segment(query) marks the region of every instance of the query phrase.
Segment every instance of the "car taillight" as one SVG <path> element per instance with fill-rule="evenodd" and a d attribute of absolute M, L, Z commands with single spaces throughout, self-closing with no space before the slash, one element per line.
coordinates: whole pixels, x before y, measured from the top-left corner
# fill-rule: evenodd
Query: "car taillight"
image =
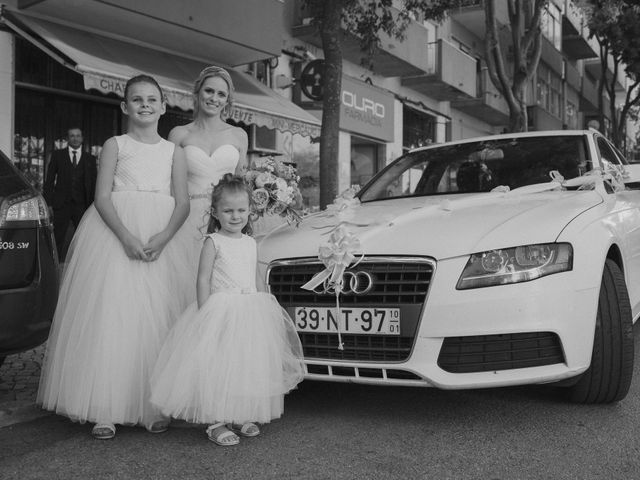
<path fill-rule="evenodd" d="M 22 192 L 22 193 L 4 198 L 0 206 L 0 227 L 5 227 L 9 226 L 14 222 L 37 222 L 42 225 L 50 225 L 50 219 L 47 205 L 43 197 L 39 195 L 34 196 L 33 192 Z"/>

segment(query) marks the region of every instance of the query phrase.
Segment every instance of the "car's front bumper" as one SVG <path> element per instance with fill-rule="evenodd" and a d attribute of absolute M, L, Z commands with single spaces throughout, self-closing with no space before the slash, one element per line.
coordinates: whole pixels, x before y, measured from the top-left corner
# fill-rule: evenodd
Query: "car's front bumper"
<path fill-rule="evenodd" d="M 569 271 L 522 283 L 469 290 L 452 290 L 467 259 L 460 258 L 439 262 L 433 276 L 410 353 L 406 360 L 386 362 L 359 361 L 306 357 L 307 379 L 371 384 L 428 386 L 446 389 L 478 388 L 555 382 L 574 377 L 585 371 L 590 364 L 599 290 L 599 276 L 593 272 Z M 516 338 L 545 333 L 556 338 L 560 358 L 556 363 L 536 365 L 536 359 L 524 363 L 531 366 L 520 368 L 503 367 L 513 358 L 529 354 L 523 349 L 493 351 L 490 342 L 461 351 L 461 355 L 470 355 L 479 358 L 483 371 L 453 372 L 442 368 L 439 359 L 445 339 L 464 339 L 481 336 L 495 338 L 502 344 L 510 342 L 509 336 Z M 500 368 L 490 369 L 491 361 L 500 364 Z M 522 365 L 517 360 L 512 365 Z"/>

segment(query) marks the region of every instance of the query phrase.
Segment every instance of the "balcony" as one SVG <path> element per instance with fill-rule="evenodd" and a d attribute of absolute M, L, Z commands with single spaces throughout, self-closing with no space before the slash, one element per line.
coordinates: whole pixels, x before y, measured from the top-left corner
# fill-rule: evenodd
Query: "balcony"
<path fill-rule="evenodd" d="M 597 43 L 588 39 L 589 33 L 584 16 L 580 8 L 571 0 L 565 0 L 565 4 L 564 13 L 562 21 L 562 48 L 563 52 L 573 59 L 578 59 L 593 58 L 598 56 L 599 49 Z"/>
<path fill-rule="evenodd" d="M 585 60 L 584 63 L 584 69 L 593 77 L 597 79 L 602 78 L 602 63 L 600 58 Z M 619 63 L 617 78 L 615 85 L 615 90 L 616 94 L 626 92 L 625 84 L 626 78 L 623 65 Z M 609 55 L 607 63 L 606 77 L 608 82 L 612 80 L 614 65 L 613 59 Z"/>
<path fill-rule="evenodd" d="M 565 65 L 565 69 L 564 78 L 567 86 L 577 91 L 580 91 L 581 85 L 581 79 L 582 77 L 579 70 L 574 66 L 570 63 L 566 62 Z"/>
<path fill-rule="evenodd" d="M 547 66 L 560 75 L 562 74 L 563 64 L 563 58 L 560 52 L 546 37 L 542 36 L 541 41 L 541 59 Z"/>
<path fill-rule="evenodd" d="M 450 13 L 451 18 L 476 36 L 481 39 L 485 38 L 485 33 L 486 29 L 485 22 L 484 6 L 482 0 L 462 0 L 460 6 L 451 10 Z M 499 25 L 509 25 L 510 22 L 508 17 L 507 2 L 496 2 L 495 18 Z"/>
<path fill-rule="evenodd" d="M 427 45 L 428 59 L 428 68 L 425 75 L 403 76 L 401 84 L 439 101 L 452 101 L 468 99 L 477 97 L 476 72 L 476 66 L 477 60 L 461 51 L 446 41 L 442 39 Z"/>
<path fill-rule="evenodd" d="M 425 27 L 411 20 L 405 32 L 405 40 L 401 41 L 380 32 L 381 47 L 372 59 L 374 72 L 382 76 L 391 77 L 424 74 L 427 70 L 427 52 L 425 47 L 428 43 L 428 33 Z M 360 47 L 359 39 L 343 29 L 342 47 L 344 59 L 353 63 L 360 64 L 365 54 Z M 322 49 L 322 43 L 317 26 L 311 23 L 294 26 L 291 33 L 294 37 Z"/>
<path fill-rule="evenodd" d="M 529 130 L 534 131 L 557 130 L 562 129 L 562 120 L 556 117 L 538 105 L 527 106 L 528 126 Z"/>
<path fill-rule="evenodd" d="M 482 119 L 492 126 L 506 125 L 509 121 L 509 111 L 507 103 L 492 82 L 489 76 L 486 67 L 478 77 L 478 82 L 477 89 L 480 95 L 476 98 L 451 101 L 451 107 L 476 118 Z"/>
<path fill-rule="evenodd" d="M 582 83 L 580 101 L 579 110 L 584 113 L 591 114 L 597 113 L 598 109 L 598 97 L 597 88 L 596 84 L 587 78 L 583 76 Z"/>
<path fill-rule="evenodd" d="M 466 0 L 461 2 L 461 6 L 456 9 L 452 9 L 450 13 L 451 17 L 479 38 L 484 38 L 485 27 L 484 8 L 481 0 Z"/>

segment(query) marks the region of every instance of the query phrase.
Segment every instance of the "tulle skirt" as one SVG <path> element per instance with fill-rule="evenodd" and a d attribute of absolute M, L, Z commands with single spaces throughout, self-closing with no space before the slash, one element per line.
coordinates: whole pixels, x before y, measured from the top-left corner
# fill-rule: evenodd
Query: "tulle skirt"
<path fill-rule="evenodd" d="M 149 403 L 149 379 L 158 354 L 173 322 L 181 314 L 181 306 L 175 294 L 176 280 L 173 274 L 182 258 L 174 243 L 170 241 L 155 262 L 145 262 L 129 259 L 117 237 L 106 225 L 92 204 L 82 219 L 71 243 L 51 332 L 48 342 L 37 398 L 42 407 L 81 422 L 89 421 L 149 425 L 160 418 L 160 411 Z M 112 192 L 112 201 L 119 217 L 127 228 L 144 243 L 152 236 L 165 228 L 174 210 L 174 200 L 172 196 L 148 192 Z"/>
<path fill-rule="evenodd" d="M 207 230 L 209 219 L 208 210 L 210 206 L 210 199 L 206 198 L 195 198 L 190 201 L 190 211 L 188 217 L 182 226 L 175 235 L 174 240 L 183 256 L 182 260 L 176 271 L 176 277 L 180 280 L 177 292 L 183 311 L 187 306 L 196 301 L 196 285 L 197 273 L 200 255 L 203 243 Z"/>
<path fill-rule="evenodd" d="M 291 320 L 272 295 L 265 293 L 246 294 L 226 292 L 213 293 L 199 310 L 195 302 L 188 307 L 171 332 L 161 352 L 152 377 L 152 392 L 151 401 L 159 406 L 163 414 L 195 423 L 233 422 L 242 423 L 249 421 L 265 423 L 282 415 L 285 394 L 302 381 L 304 373 L 301 344 Z"/>

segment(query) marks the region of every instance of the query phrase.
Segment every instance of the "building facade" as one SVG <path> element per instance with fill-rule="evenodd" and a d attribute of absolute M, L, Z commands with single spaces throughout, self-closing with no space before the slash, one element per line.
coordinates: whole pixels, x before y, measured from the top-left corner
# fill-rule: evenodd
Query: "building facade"
<path fill-rule="evenodd" d="M 160 121 L 160 133 L 165 137 L 173 126 L 191 121 L 193 80 L 204 66 L 214 64 L 229 67 L 237 88 L 237 104 L 230 121 L 246 129 L 250 139 L 250 157 L 275 154 L 297 166 L 305 208 L 314 211 L 319 205 L 319 137 L 321 129 L 322 103 L 320 99 L 322 46 L 319 35 L 301 0 L 218 0 L 214 2 L 173 2 L 169 0 L 84 0 L 4 0 L 0 28 L 0 118 L 0 147 L 40 186 L 46 171 L 47 158 L 53 149 L 64 146 L 66 130 L 74 125 L 84 130 L 86 147 L 97 155 L 106 138 L 125 131 L 119 105 L 127 77 L 144 72 L 157 78 L 167 95 L 169 109 Z M 509 123 L 508 105 L 490 80 L 484 58 L 485 18 L 481 0 L 468 0 L 441 24 L 415 19 L 410 22 L 403 41 L 383 35 L 372 68 L 363 68 L 358 41 L 346 32 L 342 41 L 344 54 L 339 146 L 341 190 L 355 184 L 361 185 L 406 150 L 427 144 L 502 132 Z M 582 11 L 572 0 L 550 0 L 543 16 L 542 56 L 537 70 L 527 89 L 529 130 L 583 128 L 598 115 L 597 79 L 602 75 L 597 42 L 589 37 Z M 497 2 L 497 23 L 508 26 L 506 3 Z M 622 78 L 617 91 L 622 96 L 627 85 Z"/>
<path fill-rule="evenodd" d="M 37 186 L 41 187 L 51 151 L 66 146 L 66 131 L 73 126 L 84 131 L 85 148 L 98 156 L 105 139 L 126 131 L 126 119 L 119 108 L 127 78 L 142 73 L 152 75 L 163 88 L 169 106 L 159 125 L 160 134 L 165 137 L 174 126 L 188 123 L 192 117 L 192 84 L 201 70 L 211 64 L 227 67 L 233 79 L 236 90 L 236 104 L 229 121 L 246 129 L 250 139 L 249 159 L 264 155 L 280 155 L 287 162 L 295 157 L 293 137 L 302 138 L 296 143 L 307 144 L 320 135 L 320 121 L 269 87 L 268 65 L 281 55 L 284 1 L 278 0 L 243 0 L 245 8 L 238 8 L 238 3 L 231 0 L 219 0 L 215 2 L 173 2 L 169 0 L 140 0 L 133 2 L 122 0 L 95 1 L 53 0 L 32 1 L 14 0 L 3 3 L 0 27 L 0 122 L 4 127 L 0 133 L 0 147 Z"/>
<path fill-rule="evenodd" d="M 501 133 L 509 125 L 509 110 L 505 100 L 490 80 L 484 56 L 485 21 L 482 0 L 470 0 L 452 12 L 442 24 L 417 19 L 410 22 L 403 41 L 381 35 L 381 50 L 374 56 L 372 70 L 361 67 L 362 56 L 357 40 L 347 32 L 343 32 L 343 77 L 340 146 L 341 188 L 363 183 L 390 161 L 409 149 L 430 143 Z M 575 129 L 586 128 L 588 121 L 598 116 L 597 82 L 600 75 L 599 45 L 594 38 L 590 39 L 583 12 L 572 0 L 551 0 L 543 12 L 542 25 L 542 53 L 538 69 L 527 87 L 528 130 Z M 299 1 L 287 2 L 283 54 L 274 73 L 279 79 L 276 85 L 291 91 L 291 99 L 321 119 L 321 105 L 307 86 L 313 63 L 323 57 L 322 44 L 317 29 Z M 509 23 L 506 2 L 496 2 L 496 19 L 504 33 Z M 617 91 L 621 98 L 626 89 L 626 80 L 621 77 Z M 505 60 L 509 71 L 511 54 L 507 50 Z M 607 124 L 601 128 L 606 134 Z"/>

